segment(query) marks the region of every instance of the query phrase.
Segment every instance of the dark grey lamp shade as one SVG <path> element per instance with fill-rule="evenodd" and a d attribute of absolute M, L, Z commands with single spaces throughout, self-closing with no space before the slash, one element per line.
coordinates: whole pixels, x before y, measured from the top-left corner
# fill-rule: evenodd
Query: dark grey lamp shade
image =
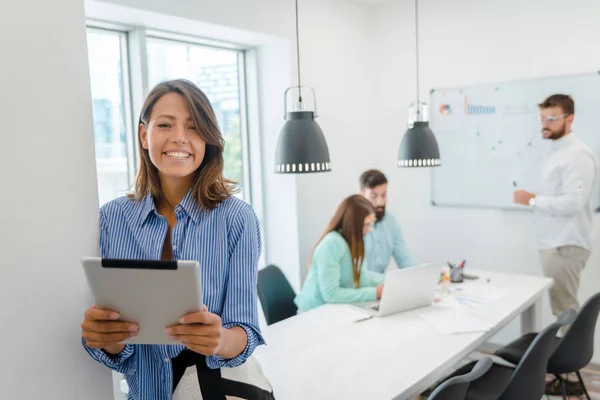
<path fill-rule="evenodd" d="M 439 147 L 436 139 L 432 131 L 429 127 L 429 123 L 424 121 L 417 121 L 404 135 L 399 148 L 398 167 L 429 167 L 441 165 Z"/>
<path fill-rule="evenodd" d="M 283 127 L 278 138 L 275 156 L 275 173 L 307 173 L 326 172 L 331 170 L 330 158 L 327 143 L 324 134 L 315 120 L 313 111 L 294 111 L 286 113 L 286 122 Z"/>

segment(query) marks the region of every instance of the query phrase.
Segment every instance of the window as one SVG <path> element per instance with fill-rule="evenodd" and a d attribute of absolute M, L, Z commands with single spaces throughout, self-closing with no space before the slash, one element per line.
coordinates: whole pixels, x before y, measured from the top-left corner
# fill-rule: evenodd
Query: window
<path fill-rule="evenodd" d="M 128 145 L 130 138 L 129 122 L 126 117 L 128 105 L 125 100 L 127 62 L 126 51 L 126 37 L 124 33 L 107 30 L 89 29 L 87 37 L 91 84 L 93 121 L 100 205 L 126 193 L 131 184 L 131 173 L 130 152 Z"/>
<path fill-rule="evenodd" d="M 148 37 L 142 29 L 143 46 L 133 46 L 134 51 L 131 55 L 127 54 L 128 32 L 93 28 L 88 27 L 88 46 L 92 93 L 94 128 L 100 205 L 128 192 L 132 185 L 137 169 L 137 132 L 136 127 L 139 110 L 132 110 L 129 101 L 140 106 L 146 93 L 131 91 L 127 74 L 147 91 L 162 81 L 171 79 L 184 78 L 193 82 L 205 92 L 212 105 L 225 140 L 225 177 L 236 181 L 241 189 L 239 196 L 250 202 L 249 153 L 247 139 L 247 127 L 245 89 L 244 51 L 189 41 L 162 37 L 157 32 Z M 129 56 L 136 60 L 145 60 L 144 64 L 127 61 Z M 129 70 L 134 65 L 141 65 L 144 70 Z M 145 56 L 134 53 L 138 50 L 146 52 Z M 147 74 L 147 83 L 142 82 L 141 77 Z"/>

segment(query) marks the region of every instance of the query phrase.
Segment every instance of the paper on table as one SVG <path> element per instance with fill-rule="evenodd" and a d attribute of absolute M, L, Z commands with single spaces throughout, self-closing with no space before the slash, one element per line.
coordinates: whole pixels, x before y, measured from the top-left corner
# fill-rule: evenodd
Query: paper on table
<path fill-rule="evenodd" d="M 475 283 L 466 284 L 453 286 L 449 288 L 450 292 L 454 295 L 454 297 L 466 299 L 479 303 L 484 303 L 491 304 L 507 296 L 506 292 L 493 286 Z"/>
<path fill-rule="evenodd" d="M 454 299 L 443 305 L 436 305 L 429 307 L 416 310 L 415 313 L 443 334 L 451 334 L 477 332 L 487 331 L 492 328 L 494 324 L 488 316 L 494 311 L 494 307 L 473 307 L 469 305 L 462 304 Z"/>

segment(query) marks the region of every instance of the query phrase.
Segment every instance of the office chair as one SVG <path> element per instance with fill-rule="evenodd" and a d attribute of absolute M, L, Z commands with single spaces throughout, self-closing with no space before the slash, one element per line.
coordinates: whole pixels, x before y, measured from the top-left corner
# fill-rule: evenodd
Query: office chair
<path fill-rule="evenodd" d="M 280 269 L 274 265 L 270 265 L 258 271 L 258 283 L 257 287 L 258 295 L 265 317 L 267 324 L 270 325 L 293 316 L 297 314 L 297 307 L 293 301 L 296 295 L 288 280 Z"/>
<path fill-rule="evenodd" d="M 571 309 L 563 312 L 556 321 L 538 333 L 527 349 L 523 357 L 516 367 L 510 367 L 494 363 L 488 371 L 478 379 L 472 382 L 468 387 L 465 399 L 470 400 L 540 400 L 545 393 L 545 377 L 548 361 L 554 350 L 555 337 L 560 327 L 569 325 L 575 318 L 576 312 Z M 473 369 L 474 363 L 470 363 L 456 371 L 451 377 L 462 375 Z"/>
<path fill-rule="evenodd" d="M 600 293 L 597 293 L 586 301 L 576 316 L 573 322 L 562 338 L 555 337 L 553 345 L 555 349 L 548 362 L 546 372 L 555 375 L 561 383 L 563 398 L 567 399 L 566 381 L 559 375 L 570 373 L 576 373 L 585 395 L 590 400 L 589 395 L 579 371 L 590 363 L 594 350 L 594 337 L 597 320 L 600 312 Z M 530 333 L 497 350 L 495 355 L 513 364 L 518 364 L 522 358 L 526 350 L 534 339 L 536 334 Z"/>
<path fill-rule="evenodd" d="M 435 390 L 428 396 L 427 400 L 464 400 L 469 386 L 472 382 L 478 379 L 482 376 L 492 367 L 493 363 L 492 358 L 486 357 L 479 360 L 473 367 L 471 371 L 463 375 L 455 376 L 445 381 L 435 388 Z"/>

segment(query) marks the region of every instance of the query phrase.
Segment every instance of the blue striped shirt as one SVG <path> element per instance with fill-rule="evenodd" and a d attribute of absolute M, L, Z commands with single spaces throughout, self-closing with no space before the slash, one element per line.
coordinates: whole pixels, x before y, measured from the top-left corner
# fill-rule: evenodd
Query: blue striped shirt
<path fill-rule="evenodd" d="M 256 283 L 258 262 L 261 249 L 261 239 L 258 220 L 251 206 L 239 199 L 232 197 L 224 201 L 214 210 L 204 211 L 199 208 L 190 191 L 175 209 L 177 220 L 171 236 L 172 253 L 175 260 L 198 260 L 201 266 L 204 302 L 209 311 L 220 316 L 224 328 L 239 326 L 246 331 L 248 338 L 247 346 L 240 355 L 232 359 L 224 359 L 218 356 L 206 357 L 208 368 L 232 367 L 243 364 L 258 346 L 264 343 L 258 324 Z M 157 260 L 161 258 L 162 250 L 168 230 L 167 220 L 156 212 L 154 199 L 149 195 L 139 202 L 122 197 L 105 204 L 100 210 L 100 245 L 102 258 L 113 258 Z M 172 367 L 170 361 L 184 349 L 184 345 L 138 345 L 128 344 L 119 355 L 112 356 L 99 349 L 88 348 L 82 338 L 83 346 L 93 359 L 124 375 L 129 387 L 128 399 L 170 400 L 172 396 Z"/>

